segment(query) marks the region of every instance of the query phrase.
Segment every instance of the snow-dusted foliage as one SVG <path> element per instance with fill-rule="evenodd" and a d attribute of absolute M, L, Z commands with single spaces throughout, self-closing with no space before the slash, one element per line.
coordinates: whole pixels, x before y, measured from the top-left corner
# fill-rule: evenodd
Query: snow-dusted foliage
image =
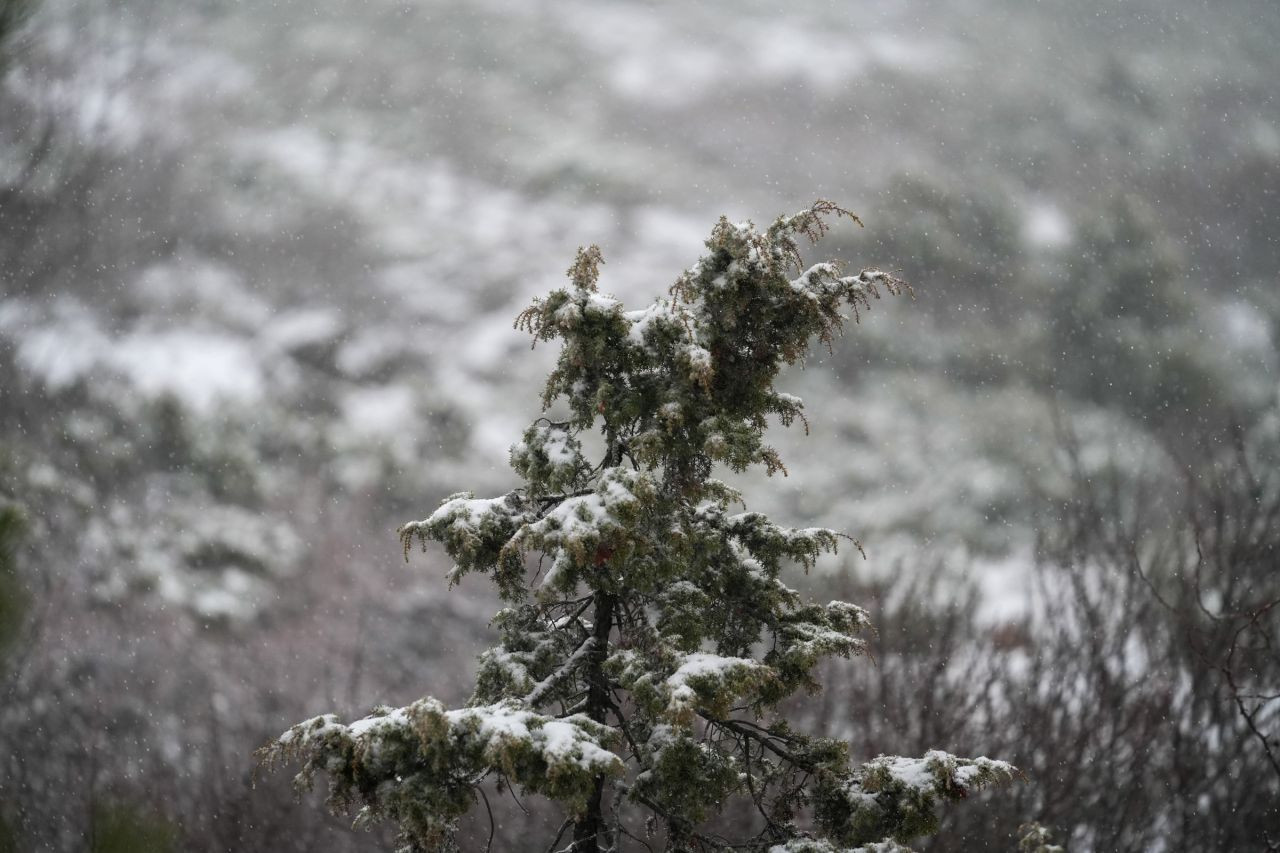
<path fill-rule="evenodd" d="M 932 752 L 919 759 L 884 756 L 856 766 L 847 743 L 794 732 L 776 707 L 797 690 L 816 690 L 814 667 L 825 657 L 859 655 L 870 623 L 865 611 L 847 602 L 810 603 L 783 581 L 784 570 L 836 550 L 842 535 L 830 530 L 783 528 L 757 512 L 730 513 L 742 497 L 710 476 L 717 462 L 738 470 L 757 464 L 785 473 L 782 460 L 762 439 L 769 415 L 786 424 L 803 418 L 801 401 L 774 388 L 780 368 L 803 357 L 814 337 L 829 345 L 842 328 L 845 306 L 865 310 L 882 289 L 896 294 L 906 285 L 876 269 L 846 276 L 836 263 L 802 266 L 799 241 L 824 234 L 827 216 L 852 215 L 825 201 L 763 229 L 722 219 L 707 242 L 708 253 L 650 308 L 630 312 L 597 290 L 600 250 L 583 249 L 569 272 L 571 285 L 535 302 L 516 321 L 540 342 L 559 338 L 564 346 L 544 392 L 547 406 L 562 398 L 569 413 L 562 422 L 539 417 L 511 450 L 511 462 L 524 484 L 498 499 L 453 495 L 426 518 L 401 528 L 406 554 L 414 543 L 440 542 L 455 562 L 451 581 L 472 573 L 491 574 L 508 606 L 494 618 L 502 641 L 481 656 L 475 693 L 468 707 L 450 712 L 429 698 L 346 725 L 326 715 L 297 725 L 264 751 L 267 758 L 302 757 L 301 785 L 323 770 L 331 778 L 331 805 L 397 823 L 405 852 L 447 848 L 456 819 L 473 806 L 486 777 L 561 801 L 568 813 L 573 852 L 616 850 L 642 816 L 661 829 L 669 850 L 888 851 L 937 827 L 936 805 L 1015 775 L 1008 763 Z M 733 839 L 711 832 L 705 822 L 735 797 L 754 804 L 759 818 Z M 603 435 L 603 459 L 587 460 L 579 437 L 595 429 Z"/>

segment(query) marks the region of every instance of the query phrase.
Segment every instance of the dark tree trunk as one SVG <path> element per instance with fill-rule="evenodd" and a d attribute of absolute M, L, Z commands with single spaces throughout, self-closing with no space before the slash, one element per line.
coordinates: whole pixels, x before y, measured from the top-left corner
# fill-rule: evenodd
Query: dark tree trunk
<path fill-rule="evenodd" d="M 597 590 L 595 597 L 593 632 L 594 643 L 587 661 L 587 677 L 589 685 L 586 712 L 591 719 L 602 724 L 606 722 L 608 707 L 608 679 L 603 670 L 604 663 L 608 656 L 609 637 L 613 626 L 615 600 L 611 594 Z M 603 827 L 603 813 L 602 804 L 605 779 L 603 775 L 598 775 L 585 812 L 575 825 L 573 853 L 599 853 L 599 835 Z"/>

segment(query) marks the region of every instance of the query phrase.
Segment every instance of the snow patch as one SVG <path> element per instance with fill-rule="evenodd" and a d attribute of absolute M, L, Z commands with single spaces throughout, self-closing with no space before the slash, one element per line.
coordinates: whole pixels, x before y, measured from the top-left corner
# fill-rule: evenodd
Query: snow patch
<path fill-rule="evenodd" d="M 344 423 L 352 435 L 359 438 L 388 439 L 401 434 L 415 425 L 417 418 L 415 393 L 409 387 L 401 385 L 387 385 L 378 387 L 364 387 L 352 389 L 346 392 L 341 401 Z"/>
<path fill-rule="evenodd" d="M 1057 248 L 1070 244 L 1072 237 L 1070 221 L 1060 208 L 1050 202 L 1037 202 L 1029 208 L 1023 224 L 1023 236 L 1025 241 L 1032 245 L 1047 248 Z"/>

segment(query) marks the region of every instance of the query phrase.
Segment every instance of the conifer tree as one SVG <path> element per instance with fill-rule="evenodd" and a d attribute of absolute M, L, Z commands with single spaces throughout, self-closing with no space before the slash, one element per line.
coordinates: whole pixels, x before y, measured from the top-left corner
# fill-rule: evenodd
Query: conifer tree
<path fill-rule="evenodd" d="M 449 711 L 431 697 L 345 724 L 330 714 L 299 723 L 263 750 L 265 760 L 302 757 L 301 787 L 322 770 L 330 776 L 330 807 L 358 810 L 357 822 L 385 818 L 398 824 L 402 851 L 452 850 L 455 821 L 478 802 L 479 786 L 488 778 L 557 800 L 567 813 L 558 849 L 580 853 L 626 849 L 644 821 L 672 851 L 756 850 L 783 853 L 889 850 L 937 828 L 937 804 L 1014 774 L 1006 762 L 931 752 L 921 758 L 881 757 L 853 766 L 849 744 L 792 730 L 777 704 L 797 691 L 819 689 L 812 672 L 821 658 L 862 653 L 869 616 L 853 603 L 810 603 L 783 582 L 784 570 L 836 549 L 843 534 L 822 528 L 788 529 L 755 512 L 733 512 L 742 496 L 712 476 L 716 465 L 786 472 L 777 453 L 763 442 L 768 418 L 803 422 L 802 403 L 773 385 L 781 367 L 803 358 L 813 338 L 830 346 L 851 307 L 855 317 L 883 290 L 897 295 L 906 284 L 874 268 L 847 277 L 835 262 L 802 267 L 800 245 L 826 233 L 827 218 L 854 215 L 822 201 L 763 230 L 721 218 L 706 244 L 708 252 L 650 307 L 631 312 L 596 287 L 602 258 L 598 247 L 581 250 L 568 272 L 570 285 L 534 302 L 516 321 L 538 341 L 561 340 L 563 349 L 545 387 L 544 412 L 562 400 L 566 416 L 534 420 L 509 456 L 522 485 L 499 498 L 453 495 L 428 517 L 400 528 L 406 559 L 414 543 L 440 542 L 454 562 L 451 584 L 474 572 L 490 576 L 507 606 L 494 617 L 501 642 L 481 655 L 474 695 L 465 707 Z M 736 798 L 753 807 L 754 823 L 732 839 L 709 831 L 707 820 Z M 592 430 L 602 436 L 602 458 L 588 458 L 581 439 Z"/>

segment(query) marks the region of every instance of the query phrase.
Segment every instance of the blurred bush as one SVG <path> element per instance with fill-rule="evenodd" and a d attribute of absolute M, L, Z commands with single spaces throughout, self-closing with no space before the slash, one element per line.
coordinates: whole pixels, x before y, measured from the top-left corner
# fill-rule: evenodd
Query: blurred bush
<path fill-rule="evenodd" d="M 902 571 L 851 592 L 838 580 L 832 594 L 868 596 L 878 624 L 874 674 L 836 663 L 824 682 L 835 686 L 811 705 L 813 725 L 859 744 L 867 756 L 951 743 L 977 753 L 1010 755 L 1029 781 L 1001 794 L 991 819 L 973 820 L 957 809 L 947 828 L 969 850 L 1012 850 L 1020 824 L 1030 820 L 1055 829 L 1068 850 L 1199 850 L 1268 849 L 1280 820 L 1280 767 L 1274 745 L 1280 730 L 1280 598 L 1273 579 L 1280 552 L 1280 434 L 1275 419 L 1224 444 L 1208 436 L 1201 457 L 1184 464 L 1153 463 L 1137 480 L 1124 468 L 1087 463 L 1069 442 L 1064 449 L 1072 486 L 1068 495 L 1044 502 L 1040 541 L 1034 555 L 1035 585 L 1021 616 L 993 620 L 978 616 L 983 599 L 976 586 L 957 596 L 957 580 L 934 567 Z"/>
<path fill-rule="evenodd" d="M 178 830 L 173 824 L 161 816 L 123 804 L 99 805 L 94 811 L 90 848 L 91 853 L 171 853 L 180 849 Z"/>
<path fill-rule="evenodd" d="M 0 673 L 4 669 L 3 658 L 20 634 L 29 601 L 29 595 L 18 574 L 16 562 L 17 547 L 25 527 L 24 517 L 16 505 L 0 503 Z"/>

